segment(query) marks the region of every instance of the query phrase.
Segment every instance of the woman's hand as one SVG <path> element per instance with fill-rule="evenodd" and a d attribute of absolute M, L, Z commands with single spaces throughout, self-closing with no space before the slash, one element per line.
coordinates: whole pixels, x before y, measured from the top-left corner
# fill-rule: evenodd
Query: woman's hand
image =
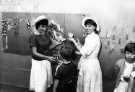
<path fill-rule="evenodd" d="M 57 60 L 53 57 L 48 57 L 48 60 L 50 61 L 54 61 Z"/>
<path fill-rule="evenodd" d="M 77 43 L 76 40 L 72 37 L 67 38 L 75 44 Z"/>
<path fill-rule="evenodd" d="M 68 36 L 69 38 L 73 38 L 74 37 L 73 33 L 69 32 L 68 31 Z"/>
<path fill-rule="evenodd" d="M 68 33 L 68 39 L 74 42 L 76 42 L 74 38 L 74 37 L 73 33 L 69 32 Z"/>

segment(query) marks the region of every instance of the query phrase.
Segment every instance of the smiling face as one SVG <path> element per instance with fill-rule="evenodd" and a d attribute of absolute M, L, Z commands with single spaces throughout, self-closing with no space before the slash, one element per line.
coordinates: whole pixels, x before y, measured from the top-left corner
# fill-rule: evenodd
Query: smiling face
<path fill-rule="evenodd" d="M 47 26 L 45 25 L 41 25 L 43 24 L 39 25 L 37 29 L 40 34 L 44 34 L 47 29 Z"/>
<path fill-rule="evenodd" d="M 95 21 L 89 18 L 87 20 L 86 18 L 83 22 L 83 24 L 85 31 L 86 34 L 89 34 L 93 32 L 96 32 L 97 25 Z"/>
<path fill-rule="evenodd" d="M 125 58 L 127 61 L 127 62 L 131 63 L 135 62 L 135 43 L 131 42 L 132 43 L 127 43 L 124 50 Z"/>
<path fill-rule="evenodd" d="M 96 30 L 95 26 L 91 25 L 92 24 L 87 24 L 85 27 L 85 31 L 86 33 L 90 33 L 94 32 L 95 28 Z"/>
<path fill-rule="evenodd" d="M 49 21 L 47 20 L 49 19 L 43 18 L 38 20 L 35 22 L 35 26 L 36 30 L 40 33 L 38 34 L 44 34 L 47 29 Z M 40 17 L 39 16 L 39 18 L 40 18 Z"/>
<path fill-rule="evenodd" d="M 132 63 L 134 63 L 135 61 L 135 53 L 132 53 L 128 51 L 125 52 L 125 57 L 127 61 L 127 62 Z"/>

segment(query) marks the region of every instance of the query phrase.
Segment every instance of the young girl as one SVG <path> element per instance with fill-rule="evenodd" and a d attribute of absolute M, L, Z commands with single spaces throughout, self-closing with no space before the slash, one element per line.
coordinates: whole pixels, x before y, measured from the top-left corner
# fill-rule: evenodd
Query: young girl
<path fill-rule="evenodd" d="M 60 58 L 61 61 L 59 65 L 57 66 L 54 78 L 54 81 L 53 92 L 75 92 L 76 86 L 75 88 L 76 82 L 76 78 L 77 74 L 76 76 L 77 71 L 75 70 L 77 70 L 75 65 L 72 63 L 74 62 L 72 62 L 75 56 L 75 50 L 74 46 L 71 45 L 74 45 L 72 41 L 66 40 L 64 42 L 63 40 L 63 45 L 60 50 L 60 53 L 59 51 L 61 58 L 60 56 L 61 60 Z"/>
<path fill-rule="evenodd" d="M 127 44 L 126 45 L 124 50 L 125 58 L 123 59 L 121 59 L 116 62 L 115 67 L 114 67 L 116 72 L 114 73 L 118 73 L 117 77 L 116 84 L 114 91 L 115 92 L 132 92 L 132 91 L 134 80 L 135 71 L 134 73 L 135 65 L 135 43 L 129 43 Z"/>

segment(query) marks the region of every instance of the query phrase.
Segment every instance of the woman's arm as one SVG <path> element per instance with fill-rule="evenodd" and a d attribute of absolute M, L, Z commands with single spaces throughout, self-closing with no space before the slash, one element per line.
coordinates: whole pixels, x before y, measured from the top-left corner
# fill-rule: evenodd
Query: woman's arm
<path fill-rule="evenodd" d="M 59 81 L 60 80 L 56 79 L 55 78 L 53 88 L 53 92 L 56 92 L 57 86 L 58 88 Z"/>
<path fill-rule="evenodd" d="M 86 57 L 90 55 L 95 49 L 96 47 L 97 49 L 97 45 L 100 44 L 100 40 L 98 36 L 91 36 L 89 35 L 85 38 L 85 42 L 83 46 L 82 46 L 78 43 L 72 38 L 71 41 L 73 41 L 76 46 L 80 52 L 83 57 Z"/>
<path fill-rule="evenodd" d="M 34 55 L 39 56 L 39 57 L 51 60 L 53 60 L 53 57 L 49 56 L 46 56 L 38 52 L 37 51 L 37 47 L 32 47 L 32 51 Z"/>

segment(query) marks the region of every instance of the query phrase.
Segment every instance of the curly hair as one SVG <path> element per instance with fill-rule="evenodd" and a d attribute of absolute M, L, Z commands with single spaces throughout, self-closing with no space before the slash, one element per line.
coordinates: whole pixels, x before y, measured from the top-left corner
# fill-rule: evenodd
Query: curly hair
<path fill-rule="evenodd" d="M 60 54 L 62 57 L 63 58 L 69 61 L 70 60 L 74 60 L 76 56 L 75 52 L 76 50 L 76 48 L 73 42 L 69 40 L 67 40 L 63 41 L 62 45 L 63 44 L 60 50 Z"/>

